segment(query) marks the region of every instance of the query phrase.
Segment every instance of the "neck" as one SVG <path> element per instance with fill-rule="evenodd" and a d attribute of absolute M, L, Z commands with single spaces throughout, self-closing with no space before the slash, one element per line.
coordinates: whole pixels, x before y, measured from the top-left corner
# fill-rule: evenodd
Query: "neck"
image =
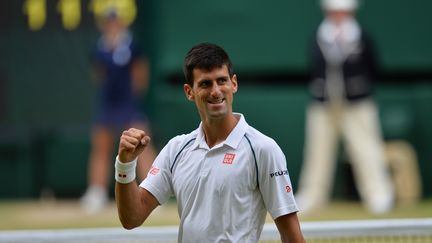
<path fill-rule="evenodd" d="M 238 117 L 237 117 L 233 114 L 231 114 L 219 120 L 207 120 L 202 122 L 203 126 L 203 131 L 205 135 L 205 139 L 208 146 L 211 148 L 216 145 L 226 140 L 226 139 L 235 127 L 239 119 Z"/>

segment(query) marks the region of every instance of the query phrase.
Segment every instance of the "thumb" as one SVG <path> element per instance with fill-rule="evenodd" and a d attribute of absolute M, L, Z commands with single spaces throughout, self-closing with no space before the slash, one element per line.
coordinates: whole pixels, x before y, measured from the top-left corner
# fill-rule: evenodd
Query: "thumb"
<path fill-rule="evenodd" d="M 136 150 L 140 151 L 138 152 L 141 153 L 143 151 L 146 146 L 148 146 L 151 140 L 152 139 L 148 136 L 144 136 L 140 141 L 140 144 L 138 145 Z"/>
<path fill-rule="evenodd" d="M 146 146 L 150 143 L 151 139 L 149 136 L 144 136 L 141 140 L 141 145 Z"/>

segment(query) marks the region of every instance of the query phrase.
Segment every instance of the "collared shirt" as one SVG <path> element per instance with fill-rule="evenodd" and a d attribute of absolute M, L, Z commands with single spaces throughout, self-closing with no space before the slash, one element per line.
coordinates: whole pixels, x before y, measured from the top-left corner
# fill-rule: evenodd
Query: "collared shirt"
<path fill-rule="evenodd" d="M 258 242 L 262 230 L 267 210 L 273 218 L 298 211 L 293 194 L 285 156 L 276 142 L 247 124 L 242 114 L 235 113 L 239 120 L 237 124 L 225 141 L 211 148 L 207 146 L 201 123 L 199 128 L 188 134 L 175 137 L 162 149 L 149 172 L 147 177 L 140 185 L 154 195 L 160 204 L 165 203 L 173 194 L 177 200 L 179 216 L 181 221 L 178 238 L 178 242 Z"/>

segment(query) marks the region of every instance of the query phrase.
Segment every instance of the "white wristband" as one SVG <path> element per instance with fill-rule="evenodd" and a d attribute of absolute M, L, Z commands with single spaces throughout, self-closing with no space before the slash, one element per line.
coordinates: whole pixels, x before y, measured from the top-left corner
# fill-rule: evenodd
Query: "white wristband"
<path fill-rule="evenodd" d="M 116 158 L 115 165 L 115 180 L 120 183 L 123 184 L 127 184 L 135 180 L 136 176 L 136 171 L 137 159 L 136 157 L 133 161 L 126 163 L 122 163 L 117 156 Z"/>

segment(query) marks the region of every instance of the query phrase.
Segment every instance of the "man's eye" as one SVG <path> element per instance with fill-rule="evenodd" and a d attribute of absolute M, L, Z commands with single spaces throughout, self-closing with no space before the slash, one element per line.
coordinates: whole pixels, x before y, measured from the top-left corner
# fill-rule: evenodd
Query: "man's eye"
<path fill-rule="evenodd" d="M 209 86 L 209 82 L 207 81 L 203 81 L 205 82 L 201 82 L 199 86 L 202 87 L 208 87 Z"/>
<path fill-rule="evenodd" d="M 218 82 L 220 84 L 225 84 L 227 81 L 227 79 L 219 79 Z"/>

